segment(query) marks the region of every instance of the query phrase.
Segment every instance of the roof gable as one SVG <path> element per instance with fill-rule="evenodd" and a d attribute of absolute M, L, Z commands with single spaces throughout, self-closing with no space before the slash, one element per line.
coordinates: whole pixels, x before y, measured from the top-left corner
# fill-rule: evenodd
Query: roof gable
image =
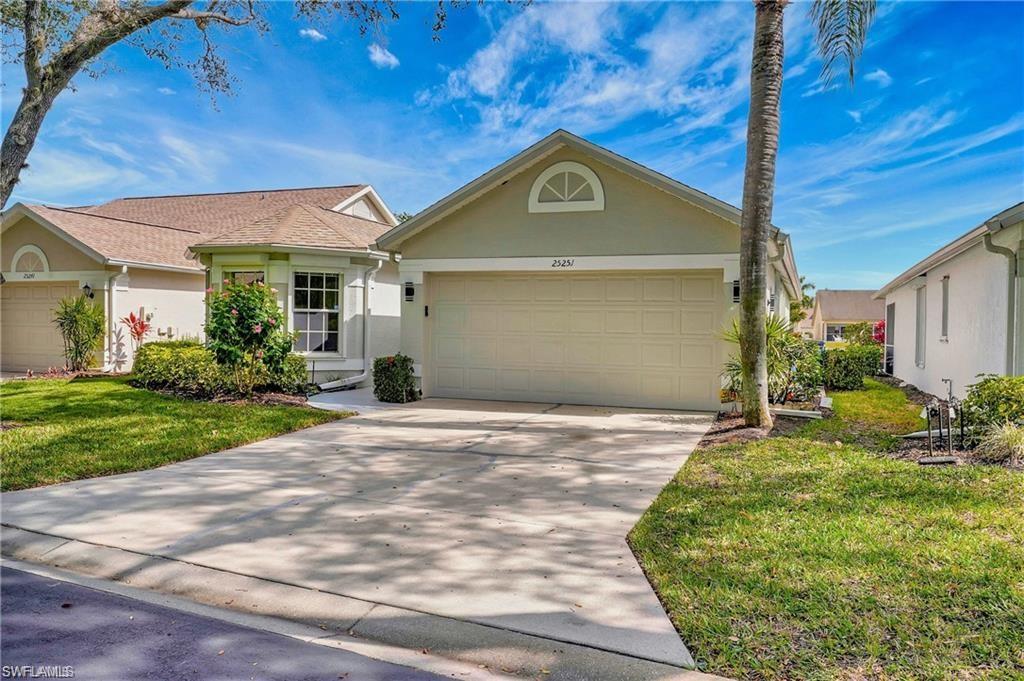
<path fill-rule="evenodd" d="M 732 223 L 739 225 L 740 213 L 738 208 L 648 168 L 564 130 L 558 130 L 447 196 L 382 236 L 378 243 L 383 248 L 396 250 L 404 240 L 429 227 L 441 219 L 506 182 L 509 178 L 527 170 L 560 149 L 568 147 L 692 204 Z"/>

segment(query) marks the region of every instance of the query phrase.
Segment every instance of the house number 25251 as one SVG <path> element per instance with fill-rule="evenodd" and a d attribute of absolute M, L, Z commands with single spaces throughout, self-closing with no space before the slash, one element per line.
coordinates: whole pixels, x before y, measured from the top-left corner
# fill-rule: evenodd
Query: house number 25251
<path fill-rule="evenodd" d="M 574 259 L 569 258 L 568 260 L 564 258 L 560 259 L 557 258 L 552 261 L 551 268 L 569 268 L 574 267 Z"/>

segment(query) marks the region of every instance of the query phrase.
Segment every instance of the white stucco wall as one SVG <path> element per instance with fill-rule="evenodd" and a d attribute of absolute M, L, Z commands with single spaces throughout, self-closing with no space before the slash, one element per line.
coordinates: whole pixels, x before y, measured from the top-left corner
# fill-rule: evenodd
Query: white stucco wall
<path fill-rule="evenodd" d="M 926 275 L 926 337 L 924 367 L 915 365 L 915 331 L 916 327 L 915 284 L 909 283 L 891 292 L 886 298 L 886 304 L 895 303 L 894 375 L 930 394 L 945 396 L 946 390 L 942 378 L 951 378 L 955 395 L 963 397 L 968 386 L 982 373 L 1005 373 L 1007 319 L 1007 288 L 1008 266 L 1006 258 L 986 251 L 981 243 L 965 252 L 933 268 Z M 949 275 L 949 340 L 941 340 L 942 303 L 942 278 Z"/>

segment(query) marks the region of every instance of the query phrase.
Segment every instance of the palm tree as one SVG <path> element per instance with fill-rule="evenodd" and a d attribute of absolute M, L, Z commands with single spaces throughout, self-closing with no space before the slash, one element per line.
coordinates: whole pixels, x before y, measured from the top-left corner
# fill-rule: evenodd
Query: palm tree
<path fill-rule="evenodd" d="M 740 263 L 740 316 L 743 413 L 746 425 L 771 428 L 772 420 L 769 411 L 766 338 L 767 246 L 771 225 L 780 122 L 780 99 L 783 81 L 784 46 L 783 15 L 789 0 L 754 0 L 755 16 L 745 170 L 742 205 Z M 827 82 L 832 79 L 837 61 L 845 61 L 852 83 L 855 62 L 862 52 L 875 10 L 875 0 L 814 0 L 809 11 L 815 27 L 817 49 L 822 58 L 822 78 Z"/>

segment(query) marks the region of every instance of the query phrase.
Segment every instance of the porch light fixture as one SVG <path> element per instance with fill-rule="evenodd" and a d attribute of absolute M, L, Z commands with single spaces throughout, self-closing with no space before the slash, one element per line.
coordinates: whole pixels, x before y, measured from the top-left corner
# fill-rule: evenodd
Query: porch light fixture
<path fill-rule="evenodd" d="M 415 299 L 415 288 L 413 282 L 408 281 L 404 283 L 404 298 L 406 302 L 413 302 Z"/>
<path fill-rule="evenodd" d="M 89 283 L 82 284 L 82 290 L 83 294 L 86 298 L 93 299 L 94 295 L 93 289 Z"/>

